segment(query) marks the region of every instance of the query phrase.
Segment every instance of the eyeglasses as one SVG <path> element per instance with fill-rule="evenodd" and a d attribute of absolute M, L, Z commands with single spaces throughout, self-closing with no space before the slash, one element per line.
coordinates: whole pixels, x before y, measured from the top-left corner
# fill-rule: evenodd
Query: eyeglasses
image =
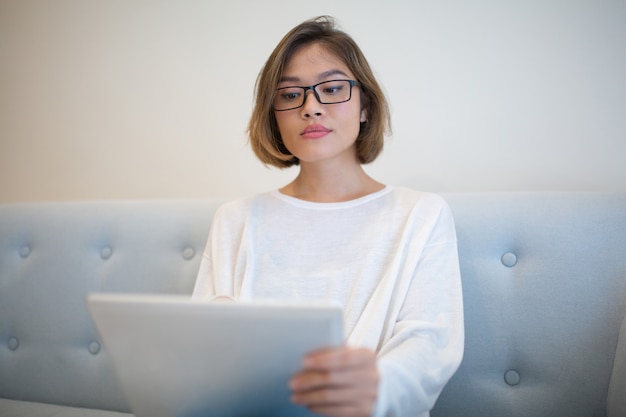
<path fill-rule="evenodd" d="M 352 94 L 352 87 L 359 84 L 353 80 L 329 80 L 310 86 L 296 86 L 282 87 L 277 89 L 273 101 L 273 109 L 276 111 L 285 111 L 299 108 L 304 105 L 307 95 L 307 90 L 312 90 L 319 103 L 324 104 L 335 104 L 350 101 Z"/>

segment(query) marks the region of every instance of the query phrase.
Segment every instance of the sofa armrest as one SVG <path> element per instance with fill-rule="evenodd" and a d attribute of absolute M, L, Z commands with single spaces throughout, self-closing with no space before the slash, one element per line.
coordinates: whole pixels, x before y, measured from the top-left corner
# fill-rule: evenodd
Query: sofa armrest
<path fill-rule="evenodd" d="M 626 397 L 624 394 L 624 387 L 626 387 L 626 315 L 622 322 L 619 334 L 618 344 L 616 349 L 613 369 L 610 382 L 607 403 L 607 417 L 621 417 L 626 416 Z"/>
<path fill-rule="evenodd" d="M 60 417 L 133 417 L 132 414 L 109 411 L 104 410 L 80 408 L 57 405 L 15 400 L 0 398 L 0 415 L 4 417 L 47 417 L 51 416 Z"/>

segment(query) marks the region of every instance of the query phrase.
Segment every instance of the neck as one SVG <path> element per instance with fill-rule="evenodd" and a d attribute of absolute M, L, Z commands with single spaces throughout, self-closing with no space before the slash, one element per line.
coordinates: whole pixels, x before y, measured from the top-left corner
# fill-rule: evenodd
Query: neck
<path fill-rule="evenodd" d="M 382 189 L 385 185 L 376 181 L 365 172 L 360 164 L 356 165 L 353 169 L 347 171 L 345 165 L 338 169 L 326 166 L 322 168 L 318 165 L 313 165 L 301 164 L 299 175 L 290 183 L 279 190 L 284 194 L 300 199 L 315 202 L 336 202 L 349 201 L 372 193 Z"/>

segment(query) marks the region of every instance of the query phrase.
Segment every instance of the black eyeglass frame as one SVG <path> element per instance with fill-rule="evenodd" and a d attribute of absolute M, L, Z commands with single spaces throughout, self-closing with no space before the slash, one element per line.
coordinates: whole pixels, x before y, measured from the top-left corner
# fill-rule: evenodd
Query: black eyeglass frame
<path fill-rule="evenodd" d="M 354 86 L 361 86 L 356 80 L 344 79 L 336 79 L 332 80 L 328 80 L 309 86 L 290 86 L 282 87 L 275 89 L 277 94 L 280 90 L 292 88 L 299 88 L 303 90 L 303 99 L 301 104 L 295 107 L 284 109 L 276 109 L 272 103 L 272 109 L 275 111 L 287 111 L 297 109 L 303 107 L 306 101 L 307 97 L 307 91 L 311 90 L 320 104 L 337 104 L 347 102 L 351 100 L 352 96 L 352 91 Z M 340 81 L 349 82 L 349 95 L 347 99 L 342 101 L 334 102 L 323 102 L 315 88 L 323 84 L 333 82 L 338 82 Z"/>

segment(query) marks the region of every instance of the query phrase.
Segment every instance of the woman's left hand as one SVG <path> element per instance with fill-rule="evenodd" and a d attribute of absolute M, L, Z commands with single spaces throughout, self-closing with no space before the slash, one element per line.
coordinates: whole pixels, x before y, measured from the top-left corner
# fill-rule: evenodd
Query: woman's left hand
<path fill-rule="evenodd" d="M 304 406 L 316 413 L 334 417 L 371 417 L 374 411 L 378 393 L 379 375 L 376 360 L 376 354 L 371 349 L 342 347 L 313 352 L 305 357 L 301 371 L 291 379 L 290 384 L 292 391 L 292 402 Z"/>

